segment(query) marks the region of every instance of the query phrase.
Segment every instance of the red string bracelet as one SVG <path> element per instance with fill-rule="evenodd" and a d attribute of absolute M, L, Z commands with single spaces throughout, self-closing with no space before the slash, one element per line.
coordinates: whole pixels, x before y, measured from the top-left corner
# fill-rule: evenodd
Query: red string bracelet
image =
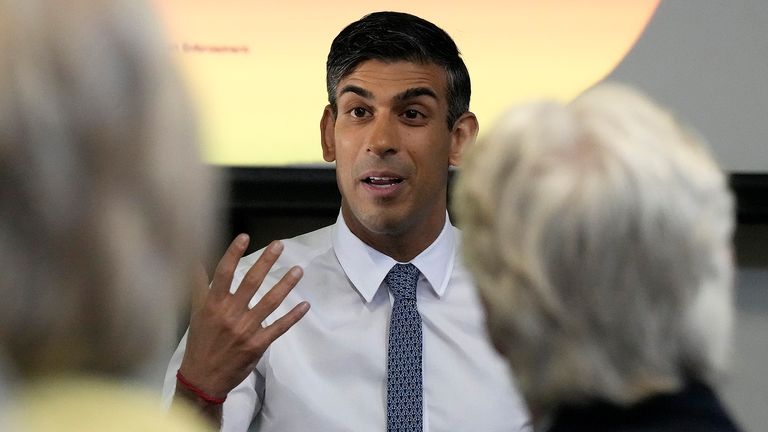
<path fill-rule="evenodd" d="M 202 390 L 191 383 L 181 374 L 180 370 L 178 370 L 176 376 L 178 383 L 182 385 L 186 389 L 193 393 L 200 398 L 206 402 L 210 404 L 220 405 L 224 403 L 226 399 L 226 395 L 224 398 L 217 398 L 209 395 Z"/>

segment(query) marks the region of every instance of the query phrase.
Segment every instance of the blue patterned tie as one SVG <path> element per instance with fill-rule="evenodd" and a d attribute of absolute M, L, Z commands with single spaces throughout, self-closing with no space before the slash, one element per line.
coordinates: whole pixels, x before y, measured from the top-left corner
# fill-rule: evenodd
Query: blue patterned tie
<path fill-rule="evenodd" d="M 385 280 L 394 299 L 389 332 L 387 391 L 387 432 L 423 432 L 422 350 L 422 322 L 416 305 L 416 287 L 420 271 L 412 264 L 396 264 L 387 275 Z"/>

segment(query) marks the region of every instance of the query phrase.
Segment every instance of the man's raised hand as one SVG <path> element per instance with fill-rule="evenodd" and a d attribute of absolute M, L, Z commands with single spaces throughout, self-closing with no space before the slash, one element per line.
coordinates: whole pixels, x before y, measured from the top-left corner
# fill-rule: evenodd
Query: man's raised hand
<path fill-rule="evenodd" d="M 262 323 L 282 302 L 302 276 L 302 269 L 297 266 L 291 268 L 253 308 L 249 308 L 249 302 L 260 287 L 266 276 L 282 252 L 284 246 L 278 241 L 272 242 L 248 271 L 235 292 L 230 294 L 230 288 L 237 265 L 247 247 L 249 240 L 248 235 L 240 234 L 230 245 L 217 266 L 210 289 L 203 277 L 199 287 L 201 291 L 192 312 L 185 353 L 179 371 L 187 382 L 214 399 L 222 399 L 251 373 L 266 350 L 271 344 L 304 316 L 309 309 L 309 303 L 301 302 L 284 315 L 268 326 L 262 328 Z"/>

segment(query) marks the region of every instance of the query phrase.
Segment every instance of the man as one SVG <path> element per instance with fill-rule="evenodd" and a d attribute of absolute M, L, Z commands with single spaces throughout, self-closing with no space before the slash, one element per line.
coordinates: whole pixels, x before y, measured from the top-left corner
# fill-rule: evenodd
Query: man
<path fill-rule="evenodd" d="M 238 237 L 223 258 L 203 307 L 193 317 L 186 349 L 184 340 L 171 363 L 166 381 L 166 397 L 175 389 L 218 419 L 223 398 L 223 430 L 245 431 L 254 415 L 260 431 L 370 431 L 383 429 L 409 431 L 506 431 L 523 429 L 527 415 L 508 380 L 508 371 L 487 340 L 480 306 L 467 272 L 456 258 L 459 235 L 446 216 L 448 168 L 459 163 L 464 147 L 475 141 L 479 123 L 469 110 L 470 86 L 469 76 L 455 44 L 445 32 L 426 20 L 404 13 L 384 12 L 371 14 L 345 28 L 332 43 L 327 65 L 328 102 L 321 120 L 321 139 L 325 161 L 336 161 L 337 181 L 343 198 L 337 224 L 290 240 L 272 243 L 257 261 L 256 254 L 242 259 L 231 275 L 248 239 Z M 284 336 L 277 338 L 303 316 L 302 322 Z M 273 290 L 256 292 L 262 281 Z"/>

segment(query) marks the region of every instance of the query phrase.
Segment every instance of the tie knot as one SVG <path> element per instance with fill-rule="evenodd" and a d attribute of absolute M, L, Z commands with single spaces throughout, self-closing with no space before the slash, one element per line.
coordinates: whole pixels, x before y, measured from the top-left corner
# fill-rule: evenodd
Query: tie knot
<path fill-rule="evenodd" d="M 391 293 L 392 293 L 396 300 L 400 299 L 415 300 L 416 296 L 416 288 L 418 279 L 420 272 L 417 267 L 412 264 L 396 264 L 389 272 L 385 278 L 387 284 Z"/>

